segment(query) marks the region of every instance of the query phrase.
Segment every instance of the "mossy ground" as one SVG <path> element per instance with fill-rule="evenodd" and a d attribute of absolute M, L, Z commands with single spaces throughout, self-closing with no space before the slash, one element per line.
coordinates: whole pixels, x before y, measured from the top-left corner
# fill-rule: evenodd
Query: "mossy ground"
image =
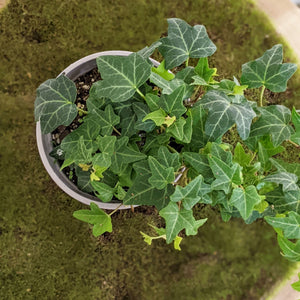
<path fill-rule="evenodd" d="M 210 35 L 218 47 L 218 51 L 210 60 L 224 78 L 240 74 L 241 64 L 259 56 L 274 44 L 282 41 L 277 37 L 273 28 L 254 8 L 252 2 L 231 0 L 189 1 L 170 0 L 162 1 L 130 0 L 126 1 L 72 0 L 11 0 L 10 4 L 0 13 L 0 124 L 1 128 L 0 159 L 0 194 L 0 299 L 189 299 L 258 299 L 277 280 L 283 277 L 292 265 L 281 257 L 273 229 L 262 221 L 247 226 L 237 219 L 224 224 L 214 212 L 208 208 L 196 214 L 208 217 L 208 222 L 199 231 L 198 236 L 185 238 L 181 253 L 173 250 L 162 241 L 157 241 L 150 247 L 143 242 L 139 230 L 150 233 L 147 223 L 160 224 L 160 219 L 155 215 L 146 215 L 140 212 L 121 211 L 113 217 L 114 232 L 96 240 L 91 234 L 88 225 L 72 218 L 73 211 L 85 207 L 63 193 L 51 180 L 44 169 L 38 155 L 35 143 L 35 127 L 33 114 L 34 92 L 38 85 L 49 77 L 54 77 L 71 62 L 91 53 L 104 50 L 119 49 L 134 51 L 149 45 L 165 31 L 167 26 L 165 18 L 180 17 L 191 23 L 201 23 L 206 25 Z M 288 91 L 278 97 L 289 104 L 296 104 L 300 94 L 299 71 L 290 82 Z M 285 46 L 286 60 L 291 60 L 291 52 Z M 258 95 L 252 94 L 254 100 Z"/>

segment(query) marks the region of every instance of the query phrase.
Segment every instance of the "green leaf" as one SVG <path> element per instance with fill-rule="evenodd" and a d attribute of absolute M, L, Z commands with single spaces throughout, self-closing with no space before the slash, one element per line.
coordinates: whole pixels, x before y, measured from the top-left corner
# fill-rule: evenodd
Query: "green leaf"
<path fill-rule="evenodd" d="M 211 82 L 213 78 L 213 76 L 216 76 L 217 70 L 216 68 L 209 68 L 208 61 L 207 57 L 202 57 L 204 58 L 200 58 L 195 68 L 195 73 L 199 76 L 207 83 Z"/>
<path fill-rule="evenodd" d="M 252 155 L 246 153 L 242 145 L 238 142 L 234 150 L 234 152 L 233 161 L 238 163 L 240 166 L 245 167 L 249 165 L 252 159 Z"/>
<path fill-rule="evenodd" d="M 298 178 L 295 174 L 286 172 L 277 172 L 277 173 L 269 175 L 263 179 L 263 181 L 276 183 L 278 184 L 282 184 L 283 191 L 295 191 L 299 190 L 299 188 L 297 184 Z"/>
<path fill-rule="evenodd" d="M 300 260 L 300 240 L 298 240 L 295 244 L 284 237 L 278 234 L 277 238 L 278 242 L 279 245 L 283 253 L 283 256 L 287 259 L 294 262 L 299 262 Z"/>
<path fill-rule="evenodd" d="M 185 67 L 185 68 L 176 73 L 175 78 L 179 80 L 181 80 L 187 84 L 191 84 L 193 81 L 193 76 L 195 76 L 195 70 L 194 68 L 189 66 L 190 67 Z"/>
<path fill-rule="evenodd" d="M 114 126 L 120 123 L 120 117 L 114 113 L 114 111 L 111 105 L 110 104 L 106 106 L 104 111 L 99 109 L 95 109 L 85 117 L 87 120 L 94 123 L 94 126 L 98 126 L 100 125 L 102 135 L 111 135 L 111 134 L 113 130 Z"/>
<path fill-rule="evenodd" d="M 278 171 L 282 171 L 286 172 L 293 173 L 299 178 L 300 178 L 300 164 L 298 163 L 289 163 L 280 159 L 276 159 L 272 158 L 270 160 L 272 164 L 276 167 Z"/>
<path fill-rule="evenodd" d="M 129 205 L 155 205 L 158 210 L 162 209 L 164 207 L 169 203 L 170 199 L 170 195 L 174 192 L 174 188 L 172 185 L 168 185 L 165 189 L 159 190 L 152 186 L 148 181 L 148 180 L 151 175 L 151 171 L 147 161 L 142 161 L 134 164 L 133 166 L 137 174 L 138 175 L 133 184 L 128 191 L 126 196 L 123 201 L 124 204 Z"/>
<path fill-rule="evenodd" d="M 166 129 L 167 133 L 170 134 L 176 139 L 180 141 L 182 141 L 184 137 L 185 132 L 184 131 L 184 127 L 186 123 L 186 120 L 182 117 L 179 118 L 179 119 L 174 122 L 171 126 Z"/>
<path fill-rule="evenodd" d="M 150 113 L 150 111 L 147 105 L 143 103 L 133 103 L 133 109 L 138 119 L 136 122 L 135 127 L 136 130 L 139 130 L 149 132 L 153 131 L 153 130 L 156 126 L 154 122 L 151 120 L 146 120 L 144 123 L 143 120 L 146 116 L 146 115 Z"/>
<path fill-rule="evenodd" d="M 83 210 L 75 211 L 73 214 L 74 217 L 80 220 L 94 225 L 93 232 L 93 236 L 98 236 L 104 233 L 105 232 L 112 232 L 112 230 L 111 217 L 98 207 L 95 203 L 91 202 L 90 207 L 91 210 Z"/>
<path fill-rule="evenodd" d="M 145 100 L 147 104 L 151 111 L 155 111 L 160 109 L 160 107 L 158 103 L 159 103 L 159 97 L 156 95 L 149 93 L 146 94 L 146 98 Z"/>
<path fill-rule="evenodd" d="M 127 145 L 129 140 L 128 137 L 122 137 L 118 139 L 117 140 L 115 146 L 115 150 L 112 156 L 111 163 L 111 168 L 110 168 L 114 173 L 118 174 L 122 170 L 123 166 L 133 162 L 135 162 L 146 158 L 146 155 L 134 150 Z"/>
<path fill-rule="evenodd" d="M 166 68 L 171 69 L 178 66 L 189 58 L 189 57 L 194 58 L 206 57 L 212 55 L 216 51 L 216 47 L 213 43 L 209 38 L 206 31 L 205 27 L 201 25 L 196 25 L 193 27 L 189 25 L 184 21 L 176 18 L 171 18 L 173 19 L 168 19 L 169 28 L 168 29 L 168 35 L 166 38 L 162 38 L 161 41 L 162 45 L 158 48 L 164 57 L 166 61 Z"/>
<path fill-rule="evenodd" d="M 59 126 L 63 125 L 67 126 L 70 125 L 77 115 L 77 108 L 75 104 L 74 104 L 77 96 L 77 92 L 76 87 L 74 82 L 65 76 L 62 75 L 54 79 L 50 79 L 46 81 L 39 86 L 37 90 L 37 95 L 34 106 L 35 118 L 36 121 L 40 121 L 42 133 L 50 133 Z"/>
<path fill-rule="evenodd" d="M 212 138 L 216 139 L 221 136 L 236 122 L 238 132 L 242 139 L 244 140 L 248 138 L 250 131 L 250 127 L 253 119 L 256 115 L 252 108 L 248 102 L 240 103 L 232 103 L 231 100 L 225 93 L 213 90 L 207 92 L 201 100 L 201 103 L 204 108 L 209 110 L 208 117 L 205 126 L 205 133 Z"/>
<path fill-rule="evenodd" d="M 189 184 L 184 187 L 177 185 L 175 189 L 175 191 L 172 196 L 171 194 L 170 200 L 173 202 L 177 202 L 181 201 L 184 208 L 184 209 L 188 210 L 192 209 L 194 205 L 200 201 L 202 195 L 201 191 L 203 184 L 203 179 L 202 175 L 198 175 L 195 179 L 192 180 Z M 211 190 L 205 190 L 205 194 L 209 192 Z"/>
<path fill-rule="evenodd" d="M 165 60 L 163 60 L 158 67 L 152 67 L 151 71 L 159 75 L 164 79 L 169 81 L 172 80 L 175 76 L 174 74 L 170 72 L 166 69 L 165 68 Z"/>
<path fill-rule="evenodd" d="M 180 167 L 179 157 L 179 153 L 178 152 L 174 153 L 171 153 L 168 149 L 168 148 L 164 146 L 160 146 L 158 150 L 157 155 L 155 158 L 163 165 L 167 168 L 169 167 L 173 167 L 175 171 L 179 169 Z"/>
<path fill-rule="evenodd" d="M 155 41 L 157 42 L 152 43 L 149 47 L 147 46 L 144 48 L 138 51 L 138 52 L 136 53 L 144 58 L 148 58 L 151 54 L 152 56 L 152 54 L 156 48 L 158 48 L 161 44 L 161 42 L 159 41 Z"/>
<path fill-rule="evenodd" d="M 229 203 L 238 209 L 243 219 L 245 220 L 250 217 L 251 214 L 255 206 L 261 202 L 261 198 L 258 194 L 255 186 L 252 185 L 245 188 L 246 189 L 240 188 L 235 188 L 232 193 Z"/>
<path fill-rule="evenodd" d="M 266 134 L 271 134 L 273 143 L 275 147 L 280 145 L 283 141 L 289 139 L 291 135 L 294 131 L 293 129 L 289 124 L 291 117 L 291 112 L 287 107 L 279 105 L 274 105 L 270 106 L 257 108 L 261 114 L 258 120 L 252 125 L 251 130 L 250 137 L 258 136 L 262 136 Z"/>
<path fill-rule="evenodd" d="M 299 272 L 298 275 L 299 280 L 296 282 L 290 285 L 293 287 L 294 291 L 295 290 L 299 292 L 300 292 L 300 274 Z"/>
<path fill-rule="evenodd" d="M 89 91 L 89 96 L 86 102 L 86 104 L 88 112 L 92 112 L 95 109 L 102 109 L 105 105 L 109 104 L 110 100 L 108 99 L 103 98 L 101 94 L 95 87 L 96 86 L 92 85 Z"/>
<path fill-rule="evenodd" d="M 162 89 L 162 94 L 170 94 L 177 88 L 183 85 L 185 81 L 175 78 L 173 80 L 169 81 L 163 78 L 158 74 L 153 72 L 151 72 L 150 79 L 150 81 L 158 87 Z"/>
<path fill-rule="evenodd" d="M 77 184 L 79 189 L 85 192 L 89 193 L 93 191 L 93 189 L 91 185 L 90 178 L 90 172 L 88 171 L 82 171 L 82 169 L 81 168 L 77 166 L 75 169 L 75 171 L 77 179 Z"/>
<path fill-rule="evenodd" d="M 97 181 L 92 181 L 91 184 L 95 191 L 96 196 L 102 201 L 105 202 L 109 202 L 112 200 L 115 190 L 115 189 L 104 183 Z"/>
<path fill-rule="evenodd" d="M 212 178 L 213 176 L 209 163 L 207 156 L 207 155 L 191 152 L 183 152 L 183 154 L 182 155 L 185 163 L 193 168 L 200 174 L 205 178 Z"/>
<path fill-rule="evenodd" d="M 186 112 L 186 108 L 183 104 L 184 96 L 186 87 L 183 85 L 174 90 L 170 95 L 161 95 L 161 96 L 159 100 L 159 106 L 166 112 L 171 116 L 175 116 L 177 119 Z"/>
<path fill-rule="evenodd" d="M 151 120 L 157 125 L 155 126 L 160 126 L 165 123 L 165 119 L 167 115 L 165 111 L 161 108 L 157 110 L 150 113 L 145 116 L 142 120 L 144 123 L 147 120 Z"/>
<path fill-rule="evenodd" d="M 169 167 L 167 168 L 158 162 L 154 157 L 150 156 L 149 155 L 148 160 L 148 161 L 152 175 L 148 180 L 151 185 L 156 188 L 160 190 L 164 188 L 170 183 L 171 183 L 175 180 L 175 176 L 173 167 Z"/>
<path fill-rule="evenodd" d="M 258 88 L 264 86 L 270 90 L 274 92 L 282 92 L 286 90 L 287 86 L 287 82 L 291 76 L 295 73 L 297 67 L 295 64 L 287 63 L 282 64 L 283 56 L 282 45 L 279 44 L 274 46 L 263 54 L 263 56 L 253 61 L 247 63 L 242 66 L 242 74 L 241 81 L 243 85 L 248 85 L 249 88 Z"/>
<path fill-rule="evenodd" d="M 97 166 L 106 167 L 110 167 L 111 163 L 111 158 L 115 150 L 115 145 L 117 138 L 114 136 L 107 136 L 103 137 L 99 136 L 97 139 L 98 146 L 101 152 L 102 153 L 96 153 L 93 157 L 92 162 L 94 166 L 97 165 Z"/>
<path fill-rule="evenodd" d="M 137 53 L 133 53 L 128 56 L 100 56 L 96 59 L 98 68 L 102 78 L 103 79 L 94 83 L 95 87 L 102 96 L 111 99 L 112 102 L 122 102 L 130 99 L 147 80 L 150 76 L 151 70 L 151 65 L 147 61 Z"/>
<path fill-rule="evenodd" d="M 180 209 L 176 203 L 170 202 L 166 207 L 162 209 L 159 213 L 166 221 L 166 240 L 168 244 L 172 242 L 181 230 L 186 229 L 186 235 L 196 235 L 199 227 L 205 223 L 207 219 L 203 219 L 196 221 L 193 215 L 192 210 Z"/>
<path fill-rule="evenodd" d="M 298 114 L 295 108 L 296 107 L 293 107 L 292 114 L 292 121 L 295 127 L 295 131 L 297 131 L 292 135 L 290 139 L 297 144 L 300 145 L 300 114 Z"/>
<path fill-rule="evenodd" d="M 284 236 L 289 239 L 300 239 L 300 215 L 294 212 L 290 212 L 287 217 L 268 217 L 270 216 L 265 217 L 266 222 L 272 226 L 272 227 L 282 229 L 283 231 Z"/>

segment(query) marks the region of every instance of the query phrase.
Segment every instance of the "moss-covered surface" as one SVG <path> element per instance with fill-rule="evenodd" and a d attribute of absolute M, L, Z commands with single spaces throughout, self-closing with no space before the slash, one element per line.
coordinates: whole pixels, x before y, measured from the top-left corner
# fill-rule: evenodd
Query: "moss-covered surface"
<path fill-rule="evenodd" d="M 40 82 L 56 75 L 71 62 L 93 52 L 112 49 L 137 50 L 154 41 L 166 30 L 166 17 L 180 17 L 191 23 L 202 23 L 206 25 L 211 36 L 218 47 L 218 52 L 209 60 L 219 69 L 219 73 L 226 77 L 239 74 L 241 64 L 260 55 L 274 44 L 281 41 L 267 22 L 253 8 L 251 2 L 230 0 L 184 1 L 174 0 L 158 1 L 130 0 L 126 1 L 74 0 L 11 0 L 10 4 L 0 13 L 0 126 L 1 130 L 0 155 L 0 299 L 196 299 L 258 299 L 277 280 L 284 276 L 292 264 L 281 258 L 273 229 L 261 221 L 248 226 L 237 220 L 224 224 L 215 213 L 207 208 L 197 214 L 209 217 L 207 224 L 200 229 L 198 236 L 186 238 L 183 243 L 181 252 L 176 252 L 162 241 L 157 241 L 150 247 L 143 242 L 138 231 L 150 232 L 147 223 L 158 225 L 161 221 L 157 216 L 123 211 L 113 217 L 114 232 L 98 239 L 91 236 L 89 226 L 73 218 L 72 211 L 85 207 L 68 197 L 50 180 L 39 159 L 35 143 L 35 127 L 33 115 L 34 91 Z M 299 71 L 289 85 L 289 90 L 279 96 L 282 101 L 288 100 L 290 104 L 295 103 L 300 93 Z M 290 58 L 292 53 L 285 47 L 286 52 Z"/>

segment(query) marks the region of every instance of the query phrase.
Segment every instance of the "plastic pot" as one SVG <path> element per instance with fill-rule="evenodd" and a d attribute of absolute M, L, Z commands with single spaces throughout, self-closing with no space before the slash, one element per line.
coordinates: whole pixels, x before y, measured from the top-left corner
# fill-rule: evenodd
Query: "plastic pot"
<path fill-rule="evenodd" d="M 60 169 L 60 166 L 56 163 L 54 158 L 49 155 L 53 148 L 52 138 L 51 134 L 42 134 L 40 126 L 40 122 L 37 122 L 36 129 L 37 146 L 42 162 L 48 173 L 55 183 L 66 193 L 73 198 L 83 203 L 88 205 L 92 202 L 96 203 L 100 208 L 105 209 L 114 210 L 120 205 L 120 201 L 114 201 L 107 203 L 101 202 L 101 200 L 96 197 L 82 191 L 72 182 L 68 178 Z M 133 52 L 125 51 L 105 51 L 103 52 L 99 52 L 85 57 L 75 62 L 62 71 L 59 75 L 63 74 L 74 81 L 79 77 L 90 71 L 97 66 L 96 63 L 96 58 L 100 56 L 110 55 L 127 56 Z M 122 205 L 119 209 L 127 209 L 131 206 Z M 151 58 L 152 63 L 156 66 L 160 64 Z"/>

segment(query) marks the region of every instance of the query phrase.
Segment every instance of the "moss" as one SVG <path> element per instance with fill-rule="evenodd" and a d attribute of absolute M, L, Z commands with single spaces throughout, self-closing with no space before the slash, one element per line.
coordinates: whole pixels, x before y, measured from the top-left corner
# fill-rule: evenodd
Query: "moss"
<path fill-rule="evenodd" d="M 274 44 L 282 41 L 276 35 L 274 29 L 254 10 L 252 2 L 231 0 L 191 1 L 137 1 L 55 0 L 51 1 L 11 0 L 9 4 L 0 14 L 0 92 L 1 160 L 0 243 L 1 270 L 0 275 L 0 299 L 170 299 L 258 299 L 277 280 L 283 277 L 292 265 L 280 256 L 273 229 L 261 221 L 248 226 L 237 220 L 224 224 L 212 209 L 207 208 L 196 213 L 197 217 L 208 216 L 208 223 L 200 229 L 198 236 L 185 238 L 181 252 L 175 251 L 163 241 L 157 241 L 150 247 L 143 242 L 139 230 L 150 233 L 151 229 L 147 224 L 161 225 L 161 221 L 156 214 L 144 214 L 141 209 L 134 214 L 128 211 L 118 213 L 113 217 L 114 232 L 98 239 L 91 236 L 89 225 L 72 218 L 72 211 L 85 207 L 68 197 L 52 182 L 41 164 L 35 144 L 35 131 L 33 113 L 34 91 L 41 82 L 56 75 L 71 62 L 93 52 L 112 49 L 137 50 L 154 41 L 167 29 L 166 17 L 180 17 L 191 23 L 204 23 L 219 49 L 210 60 L 223 76 L 228 77 L 240 72 L 241 64 L 260 55 Z M 280 95 L 284 101 L 288 100 L 293 103 L 300 92 L 299 74 L 295 75 L 288 92 Z M 254 101 L 258 95 L 252 94 Z M 291 58 L 291 51 L 286 52 Z"/>

